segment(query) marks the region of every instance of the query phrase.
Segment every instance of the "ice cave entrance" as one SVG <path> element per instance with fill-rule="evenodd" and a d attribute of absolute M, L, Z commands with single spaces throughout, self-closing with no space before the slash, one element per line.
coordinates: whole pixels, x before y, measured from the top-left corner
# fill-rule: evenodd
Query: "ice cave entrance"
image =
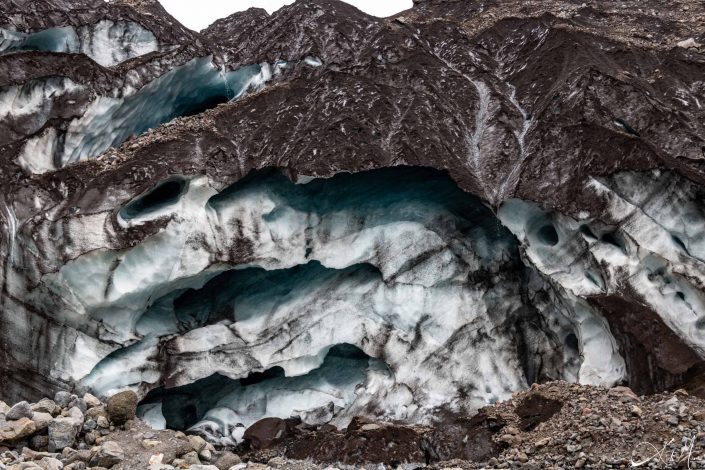
<path fill-rule="evenodd" d="M 471 410 L 551 376 L 574 377 L 580 364 L 575 327 L 558 315 L 550 330 L 543 328 L 539 311 L 527 303 L 526 266 L 520 261 L 518 240 L 481 200 L 461 190 L 446 172 L 420 167 L 395 167 L 322 178 L 300 178 L 297 184 L 276 168 L 257 170 L 217 193 L 204 177 L 172 176 L 126 202 L 117 213 L 122 225 L 135 227 L 164 216 L 172 220 L 159 234 L 128 250 L 87 254 L 63 268 L 61 278 L 120 348 L 100 360 L 81 383 L 103 397 L 129 386 L 145 393 L 139 413 L 156 427 L 196 428 L 219 439 L 237 439 L 241 428 L 263 417 L 305 416 L 307 421 L 344 423 L 355 415 L 384 410 L 388 419 L 421 422 L 439 406 L 433 396 Z M 529 225 L 549 245 L 557 242 L 558 231 L 549 229 L 550 218 L 542 215 Z M 85 284 L 85 271 L 106 273 L 106 280 Z"/>
<path fill-rule="evenodd" d="M 276 366 L 261 372 L 254 372 L 242 379 L 231 379 L 217 373 L 187 385 L 169 389 L 159 388 L 150 392 L 140 404 L 138 412 L 152 427 L 184 430 L 195 428 L 206 434 L 217 435 L 237 435 L 237 427 L 244 429 L 263 417 L 279 416 L 288 417 L 306 413 L 304 417 L 307 422 L 328 422 L 335 412 L 351 404 L 355 398 L 355 389 L 365 381 L 369 368 L 389 375 L 388 367 L 381 361 L 371 358 L 358 348 L 348 344 L 338 344 L 329 348 L 321 366 L 301 376 L 286 377 L 282 368 Z"/>

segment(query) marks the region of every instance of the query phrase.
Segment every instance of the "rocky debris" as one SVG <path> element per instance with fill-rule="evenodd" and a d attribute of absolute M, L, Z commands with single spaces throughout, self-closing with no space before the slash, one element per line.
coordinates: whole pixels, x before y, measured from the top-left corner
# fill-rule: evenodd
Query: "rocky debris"
<path fill-rule="evenodd" d="M 471 469 L 490 468 L 550 469 L 575 468 L 618 469 L 646 460 L 648 468 L 675 468 L 689 458 L 692 469 L 705 467 L 705 401 L 680 390 L 648 396 L 638 396 L 628 387 L 601 388 L 554 381 L 515 394 L 511 399 L 483 408 L 473 417 L 451 420 L 431 426 L 405 426 L 356 416 L 344 430 L 328 424 L 312 426 L 302 423 L 300 419 L 269 418 L 256 422 L 246 430 L 244 442 L 232 449 L 215 447 L 200 436 L 171 430 L 154 431 L 138 419 L 128 420 L 122 425 L 110 425 L 103 414 L 106 407 L 98 401 L 82 399 L 90 407 L 86 414 L 81 414 L 74 399 L 59 400 L 58 413 L 44 430 L 35 420 L 45 422 L 51 414 L 35 411 L 32 419 L 6 420 L 6 412 L 0 413 L 0 469 L 84 470 L 88 468 L 128 469 L 255 470 L 275 469 L 318 470 L 331 467 L 382 465 L 392 467 L 408 464 L 434 469 L 451 468 Z M 72 445 L 52 450 L 46 440 L 34 440 L 51 432 L 55 422 L 66 424 L 67 441 L 73 439 Z M 52 409 L 49 400 L 41 400 L 43 409 Z"/>
<path fill-rule="evenodd" d="M 118 425 L 123 424 L 129 420 L 134 419 L 138 402 L 138 398 L 134 391 L 125 391 L 116 394 L 110 397 L 107 402 L 107 408 L 108 418 L 114 423 Z"/>
<path fill-rule="evenodd" d="M 191 468 L 214 468 L 227 470 L 241 463 L 239 457 L 230 451 L 218 450 L 200 436 L 173 431 L 154 431 L 139 420 L 129 419 L 118 425 L 115 420 L 121 421 L 127 416 L 134 415 L 134 394 L 121 393 L 118 397 L 109 397 L 107 406 L 94 396 L 86 393 L 82 398 L 62 391 L 53 400 L 45 398 L 33 404 L 22 402 L 12 407 L 2 405 L 0 413 L 0 469 L 84 470 L 88 468 L 96 470 L 106 468 L 130 470 L 143 468 L 158 469 Z M 10 409 L 22 411 L 9 415 L 15 417 L 30 410 L 32 418 L 7 419 Z M 108 408 L 112 411 L 113 422 L 108 420 Z"/>

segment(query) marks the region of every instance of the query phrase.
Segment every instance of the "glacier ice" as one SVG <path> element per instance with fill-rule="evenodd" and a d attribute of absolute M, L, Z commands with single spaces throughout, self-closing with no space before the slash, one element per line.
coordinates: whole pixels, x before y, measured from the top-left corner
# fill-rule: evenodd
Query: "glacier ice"
<path fill-rule="evenodd" d="M 32 33 L 24 33 L 0 28 L 0 53 L 7 53 L 17 51 L 38 51 L 68 53 L 84 53 L 102 66 L 109 67 L 129 59 L 150 53 L 159 50 L 159 44 L 153 33 L 137 23 L 123 20 L 115 21 L 104 19 L 92 25 L 84 25 L 76 28 L 72 26 L 56 27 Z"/>
<path fill-rule="evenodd" d="M 213 65 L 210 57 L 196 58 L 164 74 L 135 92 L 128 91 L 124 97 L 99 96 L 89 105 L 81 117 L 70 122 L 67 130 L 45 129 L 43 133 L 28 140 L 18 158 L 18 163 L 26 169 L 34 173 L 41 173 L 65 166 L 70 163 L 99 155 L 109 148 L 119 145 L 133 135 L 139 135 L 154 127 L 180 117 L 200 112 L 216 105 L 239 97 L 248 90 L 258 88 L 273 76 L 272 68 L 267 64 L 246 66 L 223 74 Z M 34 87 L 30 94 L 47 97 L 47 93 Z"/>
<path fill-rule="evenodd" d="M 240 439 L 239 428 L 245 428 L 263 417 L 278 416 L 301 416 L 307 423 L 318 424 L 332 421 L 337 411 L 374 399 L 374 395 L 363 392 L 369 387 L 377 386 L 379 382 L 389 386 L 394 384 L 390 372 L 383 362 L 369 357 L 358 348 L 345 344 L 324 348 L 322 361 L 308 372 L 297 375 L 286 374 L 281 367 L 276 366 L 261 373 L 251 374 L 244 378 L 235 380 L 217 374 L 180 387 L 153 390 L 143 401 L 139 415 L 173 429 L 199 431 L 224 443 L 234 443 Z"/>
<path fill-rule="evenodd" d="M 70 322 L 97 325 L 90 331 L 106 346 L 90 357 L 70 350 L 52 373 L 75 380 L 102 396 L 130 387 L 144 397 L 154 389 L 175 390 L 219 376 L 232 382 L 276 368 L 283 372 L 282 380 L 308 376 L 322 367 L 332 346 L 347 344 L 384 363 L 390 374 L 370 374 L 351 400 L 334 401 L 333 409 L 311 398 L 312 409 L 294 411 L 311 419 L 327 418 L 342 423 L 355 414 L 426 423 L 442 409 L 452 412 L 470 412 L 541 379 L 560 378 L 611 385 L 621 379 L 619 353 L 599 357 L 607 348 L 593 335 L 610 332 L 597 312 L 578 298 L 569 297 L 535 270 L 523 266 L 517 240 L 482 202 L 459 189 L 445 173 L 425 168 L 399 167 L 311 180 L 297 185 L 277 170 L 261 170 L 218 192 L 205 177 L 174 176 L 124 203 L 115 216 L 121 230 L 135 230 L 163 220 L 163 228 L 129 249 L 110 250 L 109 233 L 97 231 L 79 239 L 66 240 L 61 252 L 70 260 L 55 273 L 44 275 L 42 288 L 29 295 L 36 304 L 50 302 L 55 313 Z M 214 422 L 242 423 L 260 416 L 245 414 L 246 405 L 238 402 L 235 409 L 196 413 L 214 433 Z M 293 413 L 286 401 L 266 412 Z M 233 438 L 233 429 L 220 425 L 217 435 Z M 153 406 L 149 418 L 162 422 Z"/>

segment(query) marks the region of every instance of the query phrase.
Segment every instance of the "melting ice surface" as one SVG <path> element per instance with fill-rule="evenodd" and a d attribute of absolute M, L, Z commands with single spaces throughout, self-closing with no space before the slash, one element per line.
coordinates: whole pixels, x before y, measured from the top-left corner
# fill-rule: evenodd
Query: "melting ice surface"
<path fill-rule="evenodd" d="M 581 305 L 578 318 L 567 302 L 557 306 L 533 305 L 529 291 L 542 289 L 540 281 L 527 285 L 525 269 L 519 258 L 517 240 L 478 199 L 461 191 L 445 173 L 424 168 L 400 167 L 311 180 L 297 185 L 276 170 L 257 171 L 219 193 L 209 186 L 206 177 L 172 177 L 124 204 L 117 217 L 122 227 L 134 227 L 167 215 L 171 221 L 161 232 L 126 251 L 97 250 L 79 257 L 45 280 L 55 293 L 71 305 L 66 307 L 101 322 L 101 339 L 123 347 L 93 359 L 67 354 L 66 372 L 102 396 L 128 387 L 145 393 L 158 388 L 142 405 L 141 414 L 158 426 L 177 422 L 168 402 L 187 391 L 195 410 L 177 426 L 196 424 L 222 439 L 238 439 L 236 427 L 268 415 L 302 415 L 311 420 L 328 419 L 340 425 L 356 414 L 426 423 L 440 408 L 467 413 L 488 402 L 499 400 L 543 377 L 578 379 L 584 375 L 599 383 L 613 383 L 620 358 L 608 350 L 583 346 L 592 339 L 581 330 L 592 311 Z M 320 393 L 311 392 L 312 383 L 333 384 L 326 372 L 332 347 L 349 344 L 368 355 L 366 372 L 359 374 L 361 362 L 350 359 L 349 381 Z M 245 385 L 239 380 L 274 371 L 281 375 Z M 208 390 L 214 381 L 230 392 L 212 398 Z M 605 356 L 608 361 L 582 360 L 581 354 Z M 385 367 L 371 367 L 382 359 L 391 373 L 379 373 Z M 599 336 L 603 327 L 599 323 L 588 331 Z"/>
<path fill-rule="evenodd" d="M 212 64 L 210 56 L 195 59 L 162 75 L 133 94 L 123 98 L 101 96 L 96 99 L 81 118 L 72 121 L 65 134 L 49 127 L 43 134 L 28 141 L 18 159 L 20 165 L 32 172 L 40 172 L 62 167 L 70 163 L 98 155 L 111 147 L 118 146 L 130 136 L 139 135 L 150 129 L 179 117 L 191 115 L 240 96 L 250 88 L 260 86 L 272 76 L 272 69 L 268 64 L 246 66 L 234 71 L 222 73 Z"/>
<path fill-rule="evenodd" d="M 76 28 L 69 26 L 52 28 L 29 34 L 0 28 L 0 53 L 5 53 L 17 51 L 36 51 L 70 53 L 84 53 L 103 66 L 111 66 L 132 58 L 158 50 L 158 42 L 153 33 L 135 22 L 102 20 L 94 25 L 86 25 Z"/>

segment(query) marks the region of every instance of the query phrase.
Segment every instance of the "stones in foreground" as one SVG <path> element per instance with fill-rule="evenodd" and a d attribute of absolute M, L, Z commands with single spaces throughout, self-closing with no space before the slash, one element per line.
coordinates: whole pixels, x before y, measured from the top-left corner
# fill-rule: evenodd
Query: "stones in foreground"
<path fill-rule="evenodd" d="M 509 400 L 482 408 L 475 416 L 460 418 L 430 427 L 397 425 L 356 416 L 344 430 L 328 424 L 307 425 L 297 418 L 264 418 L 246 430 L 244 443 L 231 451 L 216 448 L 201 437 L 168 430 L 155 432 L 138 419 L 127 420 L 123 425 L 114 425 L 113 417 L 130 415 L 129 405 L 114 416 L 107 411 L 112 408 L 91 397 L 62 396 L 29 405 L 33 415 L 28 419 L 25 404 L 13 407 L 0 403 L 0 469 L 97 470 L 104 468 L 120 469 L 263 470 L 267 468 L 302 470 L 324 469 L 332 465 L 425 465 L 430 468 L 614 468 L 628 468 L 633 460 L 645 459 L 653 455 L 641 442 L 666 449 L 660 455 L 668 460 L 690 458 L 691 468 L 705 468 L 705 401 L 682 391 L 640 397 L 627 387 L 601 388 L 557 382 L 551 382 L 517 393 Z M 651 461 L 647 468 L 677 468 L 677 462 Z M 7 420 L 11 408 L 22 411 L 17 420 Z M 118 401 L 123 404 L 136 403 L 134 397 L 122 396 Z M 50 451 L 49 446 L 60 447 L 71 442 L 60 450 Z"/>
<path fill-rule="evenodd" d="M 240 464 L 240 458 L 231 452 L 219 452 L 201 437 L 172 431 L 153 431 L 142 422 L 134 419 L 138 400 L 135 392 L 127 391 L 112 396 L 104 403 L 90 393 L 80 397 L 64 392 L 57 393 L 53 400 L 45 398 L 34 404 L 23 401 L 11 407 L 0 401 L 0 470 L 23 470 L 27 469 L 58 470 L 146 469 L 159 470 L 176 469 L 227 470 Z"/>

